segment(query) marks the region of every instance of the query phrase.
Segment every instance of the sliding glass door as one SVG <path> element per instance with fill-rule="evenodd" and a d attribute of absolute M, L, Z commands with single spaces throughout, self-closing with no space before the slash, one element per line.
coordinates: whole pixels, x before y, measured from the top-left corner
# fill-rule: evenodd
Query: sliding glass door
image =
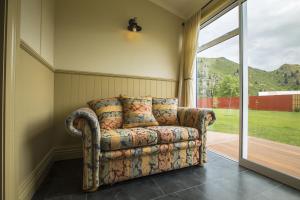
<path fill-rule="evenodd" d="M 240 69 L 241 89 L 242 93 L 241 98 L 241 123 L 240 135 L 241 147 L 240 161 L 241 165 L 248 167 L 271 177 L 299 188 L 300 168 L 300 69 L 300 22 L 299 18 L 300 2 L 297 0 L 288 0 L 284 1 L 276 0 L 249 0 L 240 5 L 240 58 L 241 62 Z"/>
<path fill-rule="evenodd" d="M 296 0 L 247 0 L 239 0 L 202 25 L 199 34 L 199 42 L 197 56 L 197 107 L 213 109 L 216 114 L 217 120 L 213 126 L 209 127 L 208 136 L 208 149 L 237 161 L 243 166 L 300 189 L 300 60 L 300 22 L 299 17 L 300 1 Z"/>

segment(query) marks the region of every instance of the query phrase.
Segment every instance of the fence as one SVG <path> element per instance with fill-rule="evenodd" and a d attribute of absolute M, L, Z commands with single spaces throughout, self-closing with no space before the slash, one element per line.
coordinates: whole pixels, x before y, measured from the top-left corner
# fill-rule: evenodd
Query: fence
<path fill-rule="evenodd" d="M 300 95 L 275 95 L 271 96 L 250 96 L 249 99 L 249 108 L 253 110 L 279 111 L 283 111 L 292 112 L 296 110 L 298 108 L 300 108 Z M 208 108 L 239 109 L 239 97 L 222 97 L 218 98 L 199 98 L 197 102 L 197 106 L 199 107 Z"/>
<path fill-rule="evenodd" d="M 294 110 L 298 109 L 299 111 L 300 107 L 300 95 L 293 95 L 293 110 Z"/>

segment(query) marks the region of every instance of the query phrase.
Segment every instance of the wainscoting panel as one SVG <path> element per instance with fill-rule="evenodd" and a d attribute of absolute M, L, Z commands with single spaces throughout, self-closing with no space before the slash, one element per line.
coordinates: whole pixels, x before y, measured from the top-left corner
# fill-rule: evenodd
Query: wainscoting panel
<path fill-rule="evenodd" d="M 177 97 L 177 81 L 164 79 L 143 77 L 133 77 L 117 75 L 95 74 L 82 72 L 62 71 L 55 71 L 55 98 L 54 102 L 55 106 L 55 135 L 56 145 L 70 145 L 79 144 L 81 141 L 75 138 L 68 136 L 64 128 L 64 120 L 67 115 L 74 110 L 81 107 L 86 106 L 86 103 L 91 100 L 97 98 L 104 98 L 122 95 L 135 96 L 135 97 L 142 96 L 165 97 Z"/>

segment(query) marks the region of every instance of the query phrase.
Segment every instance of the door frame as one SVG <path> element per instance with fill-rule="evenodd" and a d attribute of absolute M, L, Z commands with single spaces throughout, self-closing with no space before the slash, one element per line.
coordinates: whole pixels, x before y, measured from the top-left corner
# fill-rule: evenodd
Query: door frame
<path fill-rule="evenodd" d="M 0 32 L 0 44 L 1 50 L 0 59 L 1 63 L 0 70 L 0 79 L 1 83 L 0 90 L 1 97 L 0 104 L 0 155 L 0 199 L 4 199 L 4 94 L 5 80 L 4 76 L 5 72 L 5 37 L 6 27 L 5 29 L 6 23 L 6 0 L 4 0 L 0 2 L 0 15 L 1 13 L 0 20 L 0 27 L 1 25 Z"/>
<path fill-rule="evenodd" d="M 14 122 L 15 118 L 14 116 L 15 112 L 14 108 L 15 104 L 15 71 L 17 51 L 19 42 L 20 0 L 1 0 L 6 3 L 4 8 L 5 12 L 5 18 L 0 20 L 4 20 L 5 27 L 4 32 L 4 48 L 3 60 L 4 58 L 3 67 L 3 91 L 2 101 L 3 105 L 3 128 L 1 133 L 1 137 L 3 138 L 2 144 L 3 156 L 2 160 L 3 164 L 2 171 L 3 175 L 2 179 L 3 183 L 2 187 L 3 189 L 3 195 L 2 199 L 7 200 L 13 200 L 17 199 L 17 192 L 18 188 L 17 181 L 17 166 L 15 166 L 16 153 L 15 149 L 16 137 L 15 139 Z"/>

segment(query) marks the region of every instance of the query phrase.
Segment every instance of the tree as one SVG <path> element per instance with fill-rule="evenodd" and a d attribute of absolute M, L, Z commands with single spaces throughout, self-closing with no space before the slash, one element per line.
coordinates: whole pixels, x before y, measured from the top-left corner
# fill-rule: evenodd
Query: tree
<path fill-rule="evenodd" d="M 220 83 L 218 88 L 217 89 L 216 96 L 221 97 L 232 97 L 239 96 L 239 81 L 237 77 L 231 76 L 225 76 L 221 82 Z"/>
<path fill-rule="evenodd" d="M 293 72 L 292 71 L 290 77 L 295 77 L 296 74 Z"/>
<path fill-rule="evenodd" d="M 207 95 L 208 93 L 209 97 L 214 98 L 217 90 L 218 77 L 215 73 L 211 73 L 213 74 L 209 77 L 209 80 L 207 84 L 208 84 L 207 87 L 208 85 L 207 90 Z"/>

